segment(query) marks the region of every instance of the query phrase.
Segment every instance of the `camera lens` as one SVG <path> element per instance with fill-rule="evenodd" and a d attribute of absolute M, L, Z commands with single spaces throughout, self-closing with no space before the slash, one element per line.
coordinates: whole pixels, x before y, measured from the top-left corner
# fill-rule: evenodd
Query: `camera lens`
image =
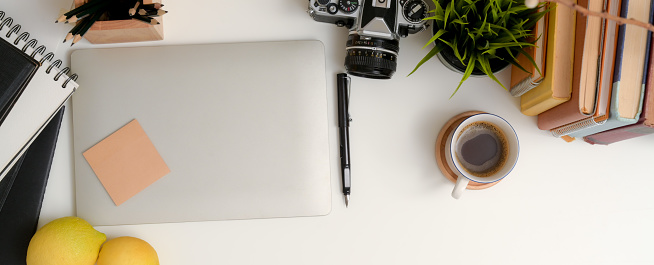
<path fill-rule="evenodd" d="M 347 53 L 345 59 L 345 65 L 347 72 L 353 75 L 363 77 L 375 79 L 390 79 L 396 70 L 397 64 L 397 55 L 399 51 L 399 41 L 370 37 L 363 37 L 357 34 L 350 34 L 346 45 Z"/>

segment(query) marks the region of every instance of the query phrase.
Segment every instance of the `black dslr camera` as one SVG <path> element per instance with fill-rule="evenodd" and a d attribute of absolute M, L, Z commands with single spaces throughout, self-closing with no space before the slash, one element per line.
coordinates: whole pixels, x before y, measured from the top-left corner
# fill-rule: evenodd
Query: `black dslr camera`
<path fill-rule="evenodd" d="M 347 53 L 345 59 L 345 66 L 348 73 L 357 76 L 376 79 L 390 79 L 396 70 L 400 38 L 425 30 L 428 26 L 423 19 L 427 16 L 429 7 L 425 1 L 421 0 L 309 0 L 309 7 L 308 12 L 315 21 L 331 23 L 349 28 L 349 35 L 346 45 Z"/>

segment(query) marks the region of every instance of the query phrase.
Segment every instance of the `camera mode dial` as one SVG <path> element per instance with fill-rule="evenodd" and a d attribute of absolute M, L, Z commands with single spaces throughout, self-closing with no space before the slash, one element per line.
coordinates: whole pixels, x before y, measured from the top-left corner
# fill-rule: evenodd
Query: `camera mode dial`
<path fill-rule="evenodd" d="M 359 4 L 358 0 L 339 0 L 338 2 L 338 6 L 341 11 L 345 13 L 352 13 L 357 10 L 358 6 L 359 8 Z"/>
<path fill-rule="evenodd" d="M 427 4 L 421 0 L 409 0 L 404 3 L 402 13 L 404 17 L 408 22 L 413 23 L 420 23 L 427 16 L 428 8 Z"/>

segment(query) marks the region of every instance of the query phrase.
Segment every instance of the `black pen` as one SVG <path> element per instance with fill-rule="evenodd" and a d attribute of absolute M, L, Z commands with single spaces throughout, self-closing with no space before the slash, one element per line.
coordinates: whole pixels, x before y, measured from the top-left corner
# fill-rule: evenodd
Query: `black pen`
<path fill-rule="evenodd" d="M 337 74 L 337 90 L 338 112 L 339 132 L 340 152 L 342 176 L 342 189 L 345 199 L 346 208 L 349 204 L 351 182 L 350 169 L 349 137 L 349 125 L 350 119 L 348 110 L 349 104 L 349 78 L 346 73 Z"/>

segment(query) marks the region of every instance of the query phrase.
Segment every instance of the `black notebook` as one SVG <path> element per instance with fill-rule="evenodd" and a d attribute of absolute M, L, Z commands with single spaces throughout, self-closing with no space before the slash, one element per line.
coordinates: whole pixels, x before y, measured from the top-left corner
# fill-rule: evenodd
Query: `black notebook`
<path fill-rule="evenodd" d="M 0 126 L 16 101 L 34 75 L 39 65 L 38 61 L 21 51 L 13 45 L 2 39 L 0 39 L 0 63 Z"/>
<path fill-rule="evenodd" d="M 53 158 L 60 127 L 63 118 L 64 108 L 62 108 L 42 131 L 22 157 L 14 166 L 0 183 L 0 264 L 6 265 L 25 264 L 28 245 L 37 228 L 39 216 Z"/>

